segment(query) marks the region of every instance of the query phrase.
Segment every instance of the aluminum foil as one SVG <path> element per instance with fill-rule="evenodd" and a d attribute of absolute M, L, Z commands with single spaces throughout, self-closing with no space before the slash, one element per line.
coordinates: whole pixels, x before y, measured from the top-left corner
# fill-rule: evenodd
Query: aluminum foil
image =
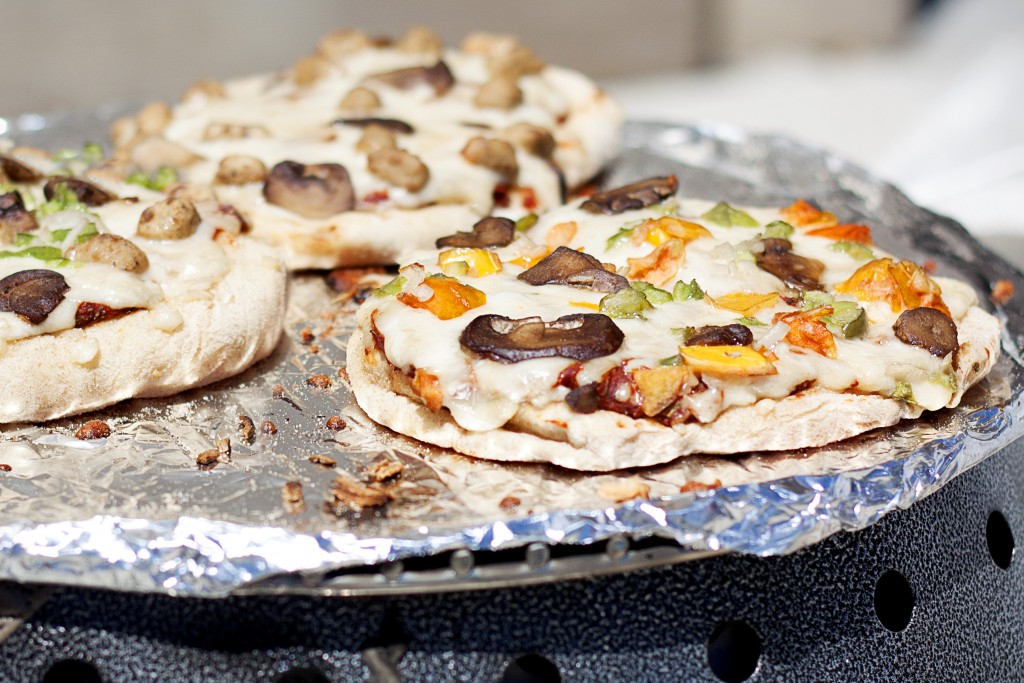
<path fill-rule="evenodd" d="M 0 429 L 0 463 L 11 467 L 0 475 L 0 579 L 196 596 L 221 596 L 241 592 L 329 591 L 330 579 L 371 565 L 432 556 L 451 550 L 491 551 L 536 544 L 590 546 L 607 538 L 661 536 L 678 542 L 686 559 L 723 551 L 768 555 L 791 553 L 841 530 L 862 529 L 893 509 L 909 506 L 1019 437 L 1024 370 L 1019 362 L 1023 323 L 1020 295 L 993 309 L 1004 320 L 1004 354 L 991 376 L 966 395 L 962 406 L 823 448 L 777 453 L 756 452 L 729 457 L 686 457 L 665 466 L 590 476 L 549 466 L 494 464 L 431 448 L 374 426 L 355 404 L 344 380 L 345 342 L 352 328 L 354 303 L 339 299 L 319 274 L 294 277 L 285 337 L 274 355 L 237 378 L 168 399 L 133 401 L 91 414 L 37 426 L 17 425 Z M 684 195 L 754 204 L 781 204 L 803 196 L 829 208 L 843 221 L 870 223 L 879 245 L 901 256 L 935 263 L 937 273 L 961 277 L 974 285 L 985 303 L 994 281 L 1005 278 L 1024 293 L 1024 276 L 971 238 L 960 225 L 916 206 L 891 186 L 840 159 L 785 138 L 748 135 L 736 129 L 632 122 L 625 128 L 624 149 L 602 181 L 609 186 L 656 174 L 677 173 Z M 19 142 L 50 147 L 100 139 L 114 110 L 97 115 L 3 121 Z M 402 469 L 399 478 L 381 485 L 393 499 L 383 507 L 358 509 L 332 504 L 331 488 L 340 473 L 359 483 L 373 480 L 369 472 L 382 463 Z M 244 444 L 237 431 L 239 415 L 276 425 L 277 432 Z M 196 456 L 226 437 L 232 440 L 232 456 L 208 470 L 197 466 Z M 91 442 L 74 439 L 76 428 L 95 417 L 113 426 L 111 437 Z M 648 499 L 614 503 L 616 486 L 639 483 L 650 487 Z M 302 510 L 282 502 L 282 488 L 290 481 L 303 485 Z M 446 584 L 455 589 L 473 577 L 465 571 Z M 315 374 L 331 378 L 327 388 L 307 382 Z M 333 468 L 311 462 L 311 457 L 337 461 Z M 327 426 L 332 416 L 345 422 L 340 431 Z M 686 492 L 696 484 L 715 485 L 713 490 Z"/>

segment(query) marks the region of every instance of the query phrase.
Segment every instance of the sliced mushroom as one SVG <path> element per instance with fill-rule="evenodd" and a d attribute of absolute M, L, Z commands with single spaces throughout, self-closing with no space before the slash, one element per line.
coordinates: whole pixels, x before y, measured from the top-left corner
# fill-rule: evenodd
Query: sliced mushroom
<path fill-rule="evenodd" d="M 629 281 L 623 276 L 605 269 L 599 260 L 590 255 L 562 246 L 552 253 L 519 275 L 519 279 L 536 286 L 551 284 L 561 284 L 600 292 L 613 293 L 629 287 Z"/>
<path fill-rule="evenodd" d="M 469 140 L 461 151 L 461 155 L 470 163 L 488 168 L 498 173 L 504 179 L 510 182 L 514 181 L 518 173 L 518 163 L 515 155 L 515 151 L 511 144 L 503 140 L 489 139 L 478 135 Z"/>
<path fill-rule="evenodd" d="M 416 131 L 413 127 L 405 121 L 389 118 L 367 117 L 360 118 L 338 118 L 333 123 L 339 125 L 347 125 L 360 128 L 379 127 L 394 133 L 405 134 L 410 134 Z"/>
<path fill-rule="evenodd" d="M 907 344 L 925 349 L 933 355 L 941 358 L 952 352 L 956 352 L 959 348 L 956 324 L 948 315 L 934 308 L 920 307 L 904 311 L 892 327 L 898 339 Z"/>
<path fill-rule="evenodd" d="M 223 158 L 220 163 L 214 179 L 214 184 L 231 185 L 241 185 L 258 182 L 263 182 L 267 176 L 267 170 L 265 164 L 258 158 L 246 155 L 230 155 Z"/>
<path fill-rule="evenodd" d="M 406 90 L 411 89 L 419 85 L 424 84 L 431 86 L 437 95 L 441 96 L 448 92 L 454 83 L 454 77 L 448 67 L 443 61 L 439 61 L 431 67 L 411 67 L 374 75 L 373 79 L 395 88 Z"/>
<path fill-rule="evenodd" d="M 759 268 L 777 277 L 790 287 L 801 291 L 822 289 L 819 280 L 826 266 L 820 261 L 800 256 L 791 252 L 792 244 L 789 240 L 778 238 L 768 238 L 761 241 L 764 247 L 763 252 L 755 254 L 756 263 Z"/>
<path fill-rule="evenodd" d="M 0 195 L 0 245 L 12 243 L 18 233 L 31 231 L 37 228 L 38 224 L 33 214 L 25 208 L 24 202 L 20 192 L 13 191 Z"/>
<path fill-rule="evenodd" d="M 73 245 L 64 252 L 64 256 L 69 259 L 86 262 L 107 264 L 128 272 L 139 274 L 148 269 L 149 263 L 146 254 L 137 246 L 128 239 L 112 234 L 103 233 L 94 236 L 82 243 Z"/>
<path fill-rule="evenodd" d="M 478 248 L 506 246 L 512 242 L 515 236 L 515 222 L 508 218 L 489 216 L 476 222 L 472 227 L 472 232 L 460 232 L 437 239 L 435 244 L 437 248 L 450 248 L 461 247 Z"/>
<path fill-rule="evenodd" d="M 685 346 L 744 346 L 753 343 L 753 336 L 749 328 L 738 323 L 721 326 L 710 325 L 701 327 L 685 341 Z"/>
<path fill-rule="evenodd" d="M 404 36 L 397 41 L 395 48 L 401 51 L 411 53 L 424 53 L 436 55 L 440 53 L 443 48 L 443 44 L 439 36 L 433 31 L 425 27 L 419 26 L 414 26 L 409 29 Z"/>
<path fill-rule="evenodd" d="M 101 206 L 118 198 L 113 194 L 90 182 L 77 178 L 65 176 L 52 176 L 43 187 L 44 195 L 47 200 L 54 199 L 58 186 L 64 185 L 74 194 L 80 202 L 90 207 Z"/>
<path fill-rule="evenodd" d="M 0 312 L 12 312 L 27 320 L 32 324 L 37 325 L 43 322 L 49 315 L 64 299 L 64 295 L 70 288 L 62 274 L 44 269 L 31 269 L 13 273 L 0 280 Z"/>
<path fill-rule="evenodd" d="M 660 202 L 675 194 L 679 185 L 675 175 L 663 177 L 656 177 L 597 193 L 592 196 L 581 205 L 582 209 L 592 213 L 617 214 L 630 210 L 640 209 Z"/>
<path fill-rule="evenodd" d="M 282 161 L 273 167 L 264 185 L 263 193 L 267 201 L 306 218 L 316 219 L 329 217 L 342 212 L 351 210 L 354 206 L 354 193 L 348 172 L 343 166 L 333 163 L 305 165 L 292 161 Z"/>
<path fill-rule="evenodd" d="M 356 150 L 369 154 L 380 150 L 397 149 L 397 141 L 394 133 L 386 128 L 378 125 L 370 125 L 365 128 L 360 139 L 356 144 Z"/>
<path fill-rule="evenodd" d="M 551 322 L 545 322 L 539 317 L 515 319 L 493 314 L 484 315 L 476 318 L 465 328 L 460 336 L 460 344 L 467 349 L 495 361 L 506 363 L 514 363 L 529 359 L 559 356 L 582 361 L 612 354 L 620 347 L 624 339 L 624 334 L 609 317 L 598 313 L 590 314 L 574 314 L 563 316 Z"/>
<path fill-rule="evenodd" d="M 370 154 L 368 158 L 368 170 L 375 176 L 394 186 L 401 187 L 410 192 L 417 192 L 425 186 L 430 176 L 428 167 L 416 156 L 404 150 L 396 149 L 381 149 Z"/>
<path fill-rule="evenodd" d="M 44 177 L 42 173 L 16 159 L 11 156 L 0 154 L 0 171 L 10 182 L 19 183 L 31 183 L 40 181 Z"/>
<path fill-rule="evenodd" d="M 381 101 L 375 92 L 365 87 L 361 86 L 354 88 L 345 95 L 338 106 L 342 111 L 367 112 L 375 110 L 381 106 Z"/>
<path fill-rule="evenodd" d="M 492 108 L 505 110 L 512 109 L 523 102 L 523 93 L 514 79 L 506 77 L 496 77 L 484 83 L 474 96 L 474 105 L 481 108 Z"/>
<path fill-rule="evenodd" d="M 207 141 L 222 140 L 261 139 L 270 137 L 270 132 L 265 126 L 256 124 L 242 124 L 222 122 L 213 122 L 206 126 L 203 135 L 203 140 Z"/>
<path fill-rule="evenodd" d="M 160 240 L 169 240 L 184 239 L 194 234 L 200 222 L 200 216 L 194 205 L 189 201 L 176 197 L 172 197 L 161 201 L 149 207 L 143 211 L 138 221 L 137 234 L 144 238 Z"/>
<path fill-rule="evenodd" d="M 532 155 L 545 159 L 550 159 L 556 148 L 556 142 L 551 132 L 541 126 L 520 122 L 506 128 L 502 133 L 503 137 L 512 143 L 521 147 Z"/>

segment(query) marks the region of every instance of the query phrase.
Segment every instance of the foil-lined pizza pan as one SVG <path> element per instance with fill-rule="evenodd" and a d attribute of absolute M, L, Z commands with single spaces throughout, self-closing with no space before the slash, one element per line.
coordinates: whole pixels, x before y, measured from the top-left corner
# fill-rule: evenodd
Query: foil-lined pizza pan
<path fill-rule="evenodd" d="M 841 530 L 862 529 L 893 509 L 909 506 L 1019 437 L 1024 370 L 1019 361 L 1024 322 L 1019 295 L 995 306 L 987 298 L 995 281 L 1006 280 L 1024 292 L 1024 275 L 977 243 L 960 225 L 914 205 L 896 189 L 842 160 L 785 138 L 748 135 L 737 129 L 633 122 L 626 126 L 623 151 L 601 181 L 608 187 L 656 174 L 676 173 L 685 196 L 778 206 L 803 197 L 825 206 L 845 222 L 869 223 L 880 246 L 903 257 L 935 264 L 936 273 L 964 278 L 1004 323 L 1003 356 L 990 376 L 966 395 L 961 406 L 823 448 L 721 457 L 693 456 L 655 467 L 593 476 L 543 465 L 505 465 L 467 458 L 415 442 L 373 425 L 354 403 L 343 371 L 355 304 L 328 287 L 321 272 L 293 278 L 284 340 L 274 354 L 239 377 L 167 399 L 132 401 L 82 416 L 40 425 L 11 425 L 0 430 L 0 513 L 0 580 L 201 596 L 270 592 L 364 593 L 481 587 L 497 575 L 472 561 L 492 551 L 524 551 L 497 583 L 518 583 L 733 552 L 768 555 L 791 553 Z M 8 134 L 20 143 L 52 148 L 102 140 L 109 112 L 6 120 Z M 386 501 L 383 505 L 350 504 L 334 493 L 339 475 L 355 487 L 368 486 Z M 673 551 L 636 555 L 620 564 L 631 539 L 668 538 Z M 114 430 L 105 440 L 78 440 L 74 432 L 89 419 L 104 419 Z M 229 438 L 232 450 L 212 467 L 196 465 L 197 455 L 223 444 Z M 551 561 L 560 551 L 602 549 L 599 560 Z M 453 560 L 430 573 L 401 570 L 445 554 Z M 257 434 L 248 444 L 237 431 L 240 416 L 251 418 Z M 647 497 L 615 502 L 640 489 Z M 273 423 L 276 434 L 264 433 L 263 423 Z"/>

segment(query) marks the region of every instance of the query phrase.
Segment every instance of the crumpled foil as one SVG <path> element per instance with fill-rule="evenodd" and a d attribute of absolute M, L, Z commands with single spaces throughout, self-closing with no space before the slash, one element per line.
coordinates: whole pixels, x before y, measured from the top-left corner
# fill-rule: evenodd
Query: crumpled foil
<path fill-rule="evenodd" d="M 330 579 L 372 565 L 432 556 L 451 550 L 490 551 L 541 544 L 587 546 L 615 536 L 670 538 L 681 546 L 684 559 L 725 551 L 771 556 L 793 552 L 839 531 L 864 528 L 891 510 L 911 505 L 1021 436 L 1021 296 L 993 309 L 1004 323 L 1003 356 L 990 376 L 966 395 L 961 406 L 827 447 L 780 453 L 757 452 L 728 457 L 689 456 L 663 466 L 594 476 L 542 465 L 504 465 L 476 460 L 417 443 L 375 426 L 355 405 L 342 372 L 355 304 L 338 300 L 319 273 L 294 277 L 284 340 L 274 355 L 237 378 L 167 399 L 132 401 L 90 414 L 37 426 L 15 425 L 0 429 L 0 462 L 11 470 L 0 474 L 0 580 L 200 596 L 327 589 Z M 623 151 L 601 181 L 608 187 L 656 174 L 676 173 L 684 195 L 752 204 L 782 205 L 802 196 L 830 209 L 844 222 L 869 223 L 880 246 L 903 257 L 935 263 L 937 273 L 958 276 L 973 284 L 986 306 L 993 282 L 1003 278 L 1024 292 L 1023 275 L 975 241 L 958 224 L 914 205 L 896 189 L 842 160 L 785 138 L 748 135 L 734 128 L 632 122 L 626 126 Z M 3 121 L 19 142 L 50 147 L 102 140 L 106 114 Z M 339 474 L 387 490 L 393 499 L 383 507 L 358 509 L 332 503 L 331 487 Z M 278 432 L 244 444 L 237 433 L 238 415 L 275 423 Z M 232 440 L 232 455 L 209 470 L 198 467 L 195 457 L 225 437 Z M 77 427 L 95 417 L 113 426 L 111 437 L 88 442 L 73 438 Z M 381 463 L 400 463 L 401 475 L 391 483 L 373 483 L 367 469 Z M 614 503 L 616 485 L 648 485 L 649 498 Z M 302 510 L 282 503 L 282 486 L 300 481 L 304 493 Z M 315 373 L 330 377 L 332 386 L 321 389 L 306 382 Z M 473 572 L 450 576 L 451 588 L 467 585 Z M 312 463 L 309 456 L 327 456 L 338 463 L 333 469 Z M 680 493 L 696 484 L 718 484 L 713 490 Z M 346 422 L 340 431 L 326 427 L 333 415 Z"/>

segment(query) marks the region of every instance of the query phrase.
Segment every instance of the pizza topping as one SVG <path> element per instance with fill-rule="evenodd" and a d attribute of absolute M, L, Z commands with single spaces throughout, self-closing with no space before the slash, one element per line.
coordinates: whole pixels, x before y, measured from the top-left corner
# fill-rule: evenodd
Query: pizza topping
<path fill-rule="evenodd" d="M 380 150 L 389 150 L 396 149 L 398 145 L 395 133 L 385 127 L 373 124 L 366 127 L 360 139 L 355 146 L 356 150 L 364 153 L 368 155 Z"/>
<path fill-rule="evenodd" d="M 762 237 L 769 238 L 789 239 L 794 234 L 795 230 L 793 226 L 784 221 L 772 221 L 766 225 Z"/>
<path fill-rule="evenodd" d="M 640 407 L 643 414 L 648 417 L 652 417 L 661 413 L 668 408 L 679 398 L 685 382 L 693 376 L 685 365 L 678 364 L 661 366 L 654 368 L 640 368 L 634 371 L 632 375 L 641 403 Z"/>
<path fill-rule="evenodd" d="M 725 227 L 760 227 L 759 222 L 748 213 L 734 207 L 723 201 L 715 205 L 713 208 L 701 215 L 701 218 L 718 225 Z"/>
<path fill-rule="evenodd" d="M 145 271 L 149 266 L 149 261 L 145 253 L 128 239 L 112 234 L 105 233 L 94 235 L 83 242 L 72 245 L 64 252 L 64 256 L 69 259 L 95 263 L 104 263 L 128 272 L 139 274 Z"/>
<path fill-rule="evenodd" d="M 263 182 L 267 176 L 267 169 L 264 163 L 258 158 L 247 155 L 230 155 L 223 158 L 219 164 L 214 180 L 214 184 L 231 185 L 244 185 L 250 183 Z"/>
<path fill-rule="evenodd" d="M 597 411 L 600 407 L 600 398 L 597 383 L 589 383 L 577 387 L 570 390 L 564 399 L 568 405 L 574 412 L 582 414 L 589 414 Z"/>
<path fill-rule="evenodd" d="M 505 128 L 502 134 L 508 141 L 522 148 L 532 155 L 546 159 L 552 156 L 556 147 L 556 142 L 550 131 L 542 126 L 521 122 Z"/>
<path fill-rule="evenodd" d="M 678 179 L 674 176 L 656 177 L 597 193 L 582 203 L 581 208 L 591 213 L 618 214 L 631 210 L 639 209 L 656 204 L 673 195 L 678 187 Z"/>
<path fill-rule="evenodd" d="M 782 214 L 788 222 L 796 226 L 804 227 L 819 226 L 831 226 L 837 223 L 836 217 L 830 212 L 820 210 L 804 200 L 800 199 L 788 207 L 781 210 Z"/>
<path fill-rule="evenodd" d="M 862 301 L 882 301 L 888 303 L 893 313 L 922 306 L 934 308 L 948 315 L 949 311 L 942 300 L 940 287 L 915 263 L 903 260 L 895 262 L 890 258 L 883 258 L 874 260 L 862 266 L 847 279 L 834 287 L 837 292 L 851 294 Z"/>
<path fill-rule="evenodd" d="M 434 31 L 422 26 L 412 26 L 395 44 L 395 48 L 404 52 L 415 53 L 438 54 L 442 51 L 443 45 L 441 39 Z"/>
<path fill-rule="evenodd" d="M 161 167 L 184 168 L 201 161 L 202 157 L 192 152 L 181 145 L 160 136 L 148 136 L 132 144 L 129 153 L 129 159 L 131 163 L 147 172 L 155 171 Z"/>
<path fill-rule="evenodd" d="M 933 355 L 940 358 L 958 350 L 959 346 L 956 325 L 950 317 L 937 309 L 926 307 L 920 307 L 904 311 L 892 327 L 898 339 L 906 344 L 923 348 Z"/>
<path fill-rule="evenodd" d="M 342 212 L 351 210 L 354 206 L 353 188 L 347 171 L 343 166 L 333 163 L 305 165 L 292 161 L 281 161 L 273 167 L 264 184 L 263 193 L 267 201 L 306 218 L 326 218 Z"/>
<path fill-rule="evenodd" d="M 143 238 L 159 240 L 175 240 L 184 239 L 194 234 L 201 220 L 198 212 L 192 203 L 184 199 L 173 197 L 156 203 L 143 211 L 138 221 L 137 234 Z"/>
<path fill-rule="evenodd" d="M 655 219 L 649 219 L 630 229 L 629 240 L 633 245 L 639 245 L 645 241 L 657 247 L 675 238 L 685 243 L 701 237 L 710 237 L 711 233 L 702 225 L 670 216 L 665 216 Z"/>
<path fill-rule="evenodd" d="M 44 177 L 42 173 L 27 165 L 12 156 L 0 154 L 0 182 L 29 183 L 39 182 Z"/>
<path fill-rule="evenodd" d="M 396 149 L 380 149 L 370 154 L 368 158 L 368 169 L 372 174 L 394 186 L 401 187 L 410 192 L 417 192 L 425 186 L 430 176 L 428 168 L 418 157 L 404 150 Z"/>
<path fill-rule="evenodd" d="M 377 94 L 372 90 L 362 86 L 358 86 L 349 91 L 340 102 L 338 106 L 341 110 L 357 112 L 368 112 L 376 110 L 381 106 L 381 102 Z"/>
<path fill-rule="evenodd" d="M 838 352 L 833 335 L 822 320 L 833 313 L 833 309 L 827 306 L 807 311 L 799 311 L 787 313 L 779 313 L 773 318 L 773 322 L 782 322 L 789 326 L 789 330 L 786 334 L 785 340 L 794 346 L 808 349 L 828 358 L 837 358 Z"/>
<path fill-rule="evenodd" d="M 64 295 L 70 288 L 63 275 L 52 270 L 40 269 L 18 271 L 0 280 L 0 312 L 12 312 L 25 319 L 34 325 L 41 324 L 64 299 Z"/>
<path fill-rule="evenodd" d="M 461 151 L 462 157 L 469 163 L 491 169 L 509 182 L 514 181 L 518 173 L 518 164 L 515 154 L 515 150 L 509 142 L 497 139 L 490 139 L 479 136 L 475 136 L 468 141 Z"/>
<path fill-rule="evenodd" d="M 777 277 L 788 286 L 798 290 L 822 289 L 819 280 L 825 269 L 825 265 L 820 261 L 796 255 L 792 251 L 792 244 L 788 239 L 768 238 L 760 242 L 764 250 L 755 254 L 755 260 L 759 268 Z"/>
<path fill-rule="evenodd" d="M 334 123 L 367 129 L 370 128 L 381 128 L 391 133 L 406 134 L 411 134 L 415 132 L 413 126 L 406 122 L 401 120 L 390 118 L 368 117 L 360 118 L 340 118 L 335 120 Z"/>
<path fill-rule="evenodd" d="M 467 275 L 473 277 L 482 277 L 502 271 L 501 259 L 495 253 L 485 249 L 473 248 L 456 248 L 441 252 L 438 256 L 438 264 L 446 275 Z"/>
<path fill-rule="evenodd" d="M 460 316 L 469 310 L 485 305 L 487 296 L 481 291 L 452 278 L 441 275 L 432 275 L 427 277 L 416 287 L 397 295 L 397 299 L 406 306 L 428 310 L 441 320 L 448 320 Z M 419 291 L 425 289 L 426 298 L 418 297 Z"/>
<path fill-rule="evenodd" d="M 753 336 L 749 328 L 742 324 L 736 323 L 722 326 L 710 325 L 701 327 L 688 336 L 684 342 L 685 346 L 741 346 L 750 345 L 753 341 Z"/>
<path fill-rule="evenodd" d="M 401 90 L 408 90 L 421 85 L 427 85 L 432 88 L 437 96 L 441 96 L 448 92 L 455 82 L 454 77 L 447 65 L 441 60 L 429 67 L 422 66 L 405 68 L 372 76 L 373 79 Z"/>
<path fill-rule="evenodd" d="M 840 225 L 834 225 L 811 229 L 806 232 L 807 235 L 828 238 L 843 242 L 855 242 L 865 245 L 869 245 L 873 244 L 870 227 L 866 225 L 852 224 L 844 224 Z"/>
<path fill-rule="evenodd" d="M 13 243 L 18 233 L 26 233 L 37 228 L 38 224 L 34 215 L 26 209 L 21 195 L 17 190 L 0 195 L 0 245 Z"/>
<path fill-rule="evenodd" d="M 516 223 L 508 218 L 489 216 L 478 220 L 473 226 L 471 232 L 460 232 L 436 239 L 436 247 L 464 247 L 477 248 L 506 246 L 512 242 L 515 236 L 516 228 Z"/>
<path fill-rule="evenodd" d="M 865 261 L 874 258 L 874 254 L 872 250 L 863 244 L 857 241 L 845 241 L 841 240 L 836 242 L 830 246 L 830 250 L 844 254 L 856 260 Z"/>
<path fill-rule="evenodd" d="M 631 285 L 602 298 L 599 304 L 599 312 L 614 318 L 632 318 L 645 319 L 645 312 L 652 310 L 653 306 L 644 292 L 639 288 L 634 287 Z"/>
<path fill-rule="evenodd" d="M 203 141 L 226 140 L 238 140 L 258 138 L 268 138 L 272 133 L 263 125 L 242 124 L 223 122 L 212 122 L 205 127 L 202 137 Z"/>
<path fill-rule="evenodd" d="M 551 284 L 561 284 L 601 292 L 615 292 L 628 288 L 629 283 L 626 278 L 608 270 L 594 256 L 565 247 L 559 248 L 519 275 L 518 279 L 536 286 Z"/>
<path fill-rule="evenodd" d="M 523 93 L 517 84 L 515 79 L 503 76 L 498 76 L 484 83 L 479 89 L 474 97 L 473 102 L 479 108 L 492 108 L 508 110 L 520 105 L 523 100 Z"/>
<path fill-rule="evenodd" d="M 43 189 L 44 195 L 47 200 L 53 200 L 60 186 L 65 187 L 76 196 L 78 201 L 90 207 L 100 206 L 116 199 L 115 195 L 87 181 L 78 178 L 63 176 L 54 176 L 47 180 Z"/>
<path fill-rule="evenodd" d="M 643 280 L 656 286 L 662 285 L 672 280 L 685 260 L 685 245 L 682 240 L 673 238 L 657 247 L 649 255 L 638 258 L 627 258 L 629 279 Z"/>
<path fill-rule="evenodd" d="M 751 316 L 759 311 L 776 304 L 779 299 L 778 293 L 772 292 L 767 293 L 733 292 L 712 299 L 715 306 L 739 313 L 744 316 Z"/>
<path fill-rule="evenodd" d="M 609 355 L 617 351 L 624 339 L 624 334 L 607 315 L 596 314 L 573 314 L 562 316 L 551 322 L 545 322 L 539 317 L 512 319 L 504 316 L 489 314 L 477 317 L 464 329 L 458 340 L 463 347 L 492 360 L 504 363 L 514 363 L 529 359 L 559 356 L 581 361 Z"/>
<path fill-rule="evenodd" d="M 748 377 L 777 374 L 777 369 L 767 357 L 749 346 L 715 345 L 717 346 L 697 346 L 679 347 L 679 353 L 686 364 L 694 369 L 706 374 L 725 377 L 736 376 Z"/>

